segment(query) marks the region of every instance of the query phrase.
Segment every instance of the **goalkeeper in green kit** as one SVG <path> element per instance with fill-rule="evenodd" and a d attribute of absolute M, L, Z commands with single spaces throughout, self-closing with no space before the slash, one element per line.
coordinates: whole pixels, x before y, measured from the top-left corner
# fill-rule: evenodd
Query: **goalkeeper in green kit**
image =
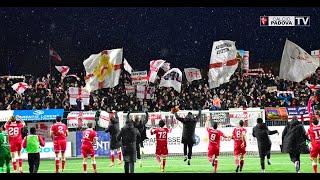
<path fill-rule="evenodd" d="M 1 126 L 0 129 L 0 173 L 3 173 L 4 171 L 3 166 L 4 168 L 4 164 L 6 164 L 6 172 L 9 173 L 10 173 L 10 161 L 11 159 L 10 146 L 8 142 L 8 135 L 6 131 L 3 131 L 3 126 Z"/>

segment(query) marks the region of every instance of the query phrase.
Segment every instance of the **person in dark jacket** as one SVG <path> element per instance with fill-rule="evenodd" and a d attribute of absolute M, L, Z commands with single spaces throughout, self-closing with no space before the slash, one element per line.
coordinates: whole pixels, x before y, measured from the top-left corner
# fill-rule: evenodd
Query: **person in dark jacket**
<path fill-rule="evenodd" d="M 176 109 L 174 113 L 177 120 L 183 123 L 182 141 L 181 141 L 184 145 L 184 157 L 185 155 L 184 161 L 187 161 L 188 159 L 188 165 L 190 165 L 190 163 L 192 155 L 192 148 L 196 141 L 195 140 L 195 131 L 196 123 L 200 120 L 201 114 L 201 109 L 200 109 L 198 114 L 195 118 L 191 112 L 189 112 L 187 116 L 184 118 L 179 117 L 177 113 L 178 109 L 177 111 Z"/>
<path fill-rule="evenodd" d="M 122 152 L 123 152 L 124 166 L 125 173 L 134 173 L 134 164 L 136 161 L 136 154 L 137 156 L 136 149 L 136 144 L 137 138 L 140 138 L 140 134 L 138 130 L 134 126 L 133 121 L 128 118 L 127 117 L 126 124 L 121 130 L 117 137 L 117 140 L 121 142 Z"/>
<path fill-rule="evenodd" d="M 120 131 L 119 126 L 119 118 L 117 114 L 117 112 L 113 111 L 111 114 L 110 124 L 109 125 L 105 132 L 108 133 L 110 133 L 110 141 L 111 159 L 111 163 L 110 167 L 113 167 L 114 165 L 114 155 L 116 150 L 117 150 L 118 158 L 118 164 L 121 164 L 122 162 L 122 157 L 121 152 L 120 143 L 117 139 L 117 135 L 118 135 Z"/>
<path fill-rule="evenodd" d="M 298 174 L 300 171 L 300 154 L 307 148 L 306 145 L 306 141 L 308 138 L 306 134 L 306 132 L 302 124 L 300 124 L 296 116 L 294 116 L 291 121 L 285 128 L 282 134 L 282 152 L 289 153 L 291 161 L 294 163 L 296 171 Z"/>
<path fill-rule="evenodd" d="M 145 111 L 146 115 L 147 116 L 143 119 L 140 118 L 142 117 L 136 116 L 135 115 L 134 122 L 134 127 L 137 128 L 141 136 L 141 137 L 137 139 L 136 143 L 137 153 L 137 158 L 139 161 L 139 166 L 142 167 L 141 153 L 142 155 L 143 153 L 143 141 L 146 139 L 148 139 L 146 133 L 146 125 L 148 121 L 148 111 Z M 130 110 L 127 116 L 129 119 Z"/>
<path fill-rule="evenodd" d="M 259 153 L 260 161 L 262 172 L 265 172 L 265 158 L 267 155 L 267 160 L 269 165 L 271 165 L 270 159 L 271 153 L 270 155 L 271 145 L 272 145 L 269 136 L 277 133 L 279 134 L 277 130 L 273 131 L 270 131 L 266 125 L 263 122 L 262 118 L 258 118 L 257 120 L 257 124 L 253 129 L 252 135 L 257 138 L 258 148 Z"/>

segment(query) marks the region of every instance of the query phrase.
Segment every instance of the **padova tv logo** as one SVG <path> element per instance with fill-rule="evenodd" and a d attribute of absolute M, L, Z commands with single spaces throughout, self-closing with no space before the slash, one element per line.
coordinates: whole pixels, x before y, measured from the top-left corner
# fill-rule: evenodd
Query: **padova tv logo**
<path fill-rule="evenodd" d="M 260 26 L 292 26 L 309 27 L 310 25 L 310 16 L 260 16 Z"/>

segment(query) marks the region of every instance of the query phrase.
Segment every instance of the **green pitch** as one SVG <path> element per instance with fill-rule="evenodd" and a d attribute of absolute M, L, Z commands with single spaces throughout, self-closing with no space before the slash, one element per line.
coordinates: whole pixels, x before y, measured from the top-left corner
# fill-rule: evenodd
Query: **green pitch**
<path fill-rule="evenodd" d="M 182 156 L 173 156 L 167 158 L 166 173 L 209 173 L 212 171 L 212 167 L 205 156 L 197 156 L 193 157 L 190 167 L 185 163 Z M 290 160 L 288 154 L 272 154 L 271 159 L 272 165 L 266 165 L 266 173 L 295 173 L 295 169 L 293 164 Z M 154 157 L 145 157 L 142 161 L 142 167 L 139 167 L 139 163 L 135 163 L 135 173 L 160 173 L 160 168 L 156 161 Z M 105 157 L 99 157 L 96 159 L 97 163 L 97 169 L 98 173 L 123 173 L 123 165 L 118 165 L 116 160 L 115 167 L 109 167 L 110 159 Z M 233 156 L 223 156 L 219 158 L 218 173 L 235 173 L 235 168 Z M 245 160 L 244 168 L 242 173 L 260 173 L 260 163 L 258 157 L 248 156 Z M 65 173 L 82 173 L 82 159 L 76 158 L 78 159 L 68 159 L 66 165 Z M 54 173 L 55 167 L 54 160 L 41 160 L 40 164 L 39 173 Z M 301 173 L 313 173 L 312 168 L 308 153 L 301 155 Z M 88 173 L 92 173 L 92 168 L 90 158 L 88 164 Z M 23 168 L 25 173 L 27 173 L 28 165 L 26 161 L 24 161 Z"/>

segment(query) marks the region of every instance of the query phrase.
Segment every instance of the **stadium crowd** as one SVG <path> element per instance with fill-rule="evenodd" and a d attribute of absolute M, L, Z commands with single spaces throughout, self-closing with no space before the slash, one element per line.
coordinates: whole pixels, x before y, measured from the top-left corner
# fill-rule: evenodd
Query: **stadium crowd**
<path fill-rule="evenodd" d="M 104 110 L 108 111 L 115 110 L 120 110 L 127 111 L 130 109 L 136 111 L 144 111 L 146 107 L 150 112 L 159 111 L 169 111 L 175 105 L 180 105 L 180 110 L 196 110 L 200 108 L 214 110 L 218 109 L 225 110 L 229 108 L 250 107 L 277 107 L 300 106 L 306 106 L 310 94 L 310 90 L 305 82 L 312 84 L 319 84 L 320 70 L 302 82 L 298 83 L 282 80 L 271 73 L 252 76 L 243 76 L 241 72 L 237 70 L 231 78 L 229 82 L 224 84 L 217 88 L 209 89 L 207 75 L 203 73 L 201 80 L 191 82 L 187 82 L 185 78 L 183 80 L 181 93 L 178 93 L 171 88 L 158 87 L 160 78 L 153 84 L 156 88 L 153 100 L 143 100 L 137 99 L 135 94 L 127 95 L 125 89 L 125 84 L 130 84 L 130 74 L 125 71 L 122 71 L 119 83 L 115 88 L 102 89 L 91 93 L 90 102 L 89 106 L 85 106 L 85 110 Z M 60 75 L 51 75 L 49 74 L 45 77 L 40 77 L 26 76 L 25 81 L 30 87 L 21 95 L 17 94 L 11 87 L 14 83 L 22 81 L 21 79 L 14 79 L 0 78 L 0 110 L 13 109 L 36 109 L 63 108 L 67 111 L 74 110 L 80 110 L 82 104 L 75 106 L 71 106 L 69 100 L 68 87 L 80 87 L 86 85 L 83 78 L 78 81 L 75 77 L 68 77 L 61 80 Z M 270 86 L 276 86 L 278 91 L 293 91 L 293 94 L 278 94 L 277 91 L 267 91 Z M 83 77 L 80 73 L 78 77 Z"/>

